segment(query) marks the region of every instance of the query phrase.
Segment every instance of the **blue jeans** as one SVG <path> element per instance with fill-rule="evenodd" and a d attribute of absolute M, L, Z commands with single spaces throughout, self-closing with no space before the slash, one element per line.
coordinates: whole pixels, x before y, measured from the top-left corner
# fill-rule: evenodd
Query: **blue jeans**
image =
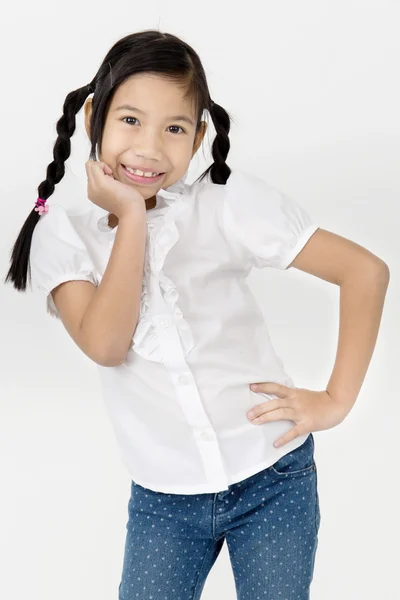
<path fill-rule="evenodd" d="M 119 588 L 119 600 L 196 600 L 200 598 L 207 577 L 226 539 L 238 600 L 309 600 L 313 574 L 320 520 L 316 465 L 314 458 L 314 438 L 312 432 L 302 445 L 282 457 L 271 466 L 244 480 L 229 486 L 229 490 L 195 495 L 168 494 L 147 489 L 132 481 L 128 511 L 129 517 L 121 582 Z"/>

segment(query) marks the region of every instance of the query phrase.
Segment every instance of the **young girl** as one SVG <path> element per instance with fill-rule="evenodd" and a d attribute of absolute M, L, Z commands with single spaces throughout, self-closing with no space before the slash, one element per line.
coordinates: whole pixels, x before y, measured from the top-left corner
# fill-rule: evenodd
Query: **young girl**
<path fill-rule="evenodd" d="M 389 278 L 388 265 L 361 246 L 318 227 L 301 206 L 257 177 L 228 167 L 230 117 L 223 107 L 211 99 L 201 60 L 192 48 L 175 36 L 152 30 L 126 36 L 111 48 L 90 84 L 68 93 L 57 128 L 58 136 L 45 180 L 38 187 L 39 196 L 14 245 L 8 278 L 18 290 L 25 290 L 29 264 L 34 284 L 46 295 L 48 312 L 58 317 L 81 350 L 99 365 L 104 399 L 132 483 L 119 600 L 198 600 L 209 572 L 226 538 L 239 600 L 306 600 L 310 593 L 320 520 L 313 431 L 325 430 L 341 423 L 355 402 L 373 353 Z M 296 388 L 272 347 L 265 321 L 245 281 L 252 267 L 297 268 L 340 286 L 340 340 L 334 370 L 325 391 Z M 62 178 L 79 110 L 84 106 L 86 130 L 91 142 L 91 158 L 86 164 L 90 210 L 74 216 L 61 206 L 46 202 Z M 212 145 L 213 163 L 193 185 L 185 182 L 190 161 L 202 144 L 207 125 L 201 115 L 208 110 L 217 133 Z"/>

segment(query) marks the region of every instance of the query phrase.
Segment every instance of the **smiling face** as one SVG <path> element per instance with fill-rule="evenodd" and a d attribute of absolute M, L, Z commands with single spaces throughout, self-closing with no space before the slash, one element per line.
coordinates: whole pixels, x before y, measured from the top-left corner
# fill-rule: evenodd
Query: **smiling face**
<path fill-rule="evenodd" d="M 119 86 L 114 95 L 109 108 L 103 132 L 100 160 L 110 166 L 114 178 L 126 184 L 136 187 L 146 201 L 146 206 L 149 207 L 157 192 L 162 188 L 167 188 L 184 176 L 194 155 L 201 144 L 207 128 L 207 123 L 203 121 L 196 137 L 196 116 L 190 101 L 183 99 L 183 91 L 177 84 L 154 74 L 145 73 L 132 76 Z M 125 167 L 130 167 L 161 174 L 157 177 L 146 178 L 130 174 Z M 93 100 L 89 98 L 85 105 L 85 126 L 90 139 L 90 120 Z"/>

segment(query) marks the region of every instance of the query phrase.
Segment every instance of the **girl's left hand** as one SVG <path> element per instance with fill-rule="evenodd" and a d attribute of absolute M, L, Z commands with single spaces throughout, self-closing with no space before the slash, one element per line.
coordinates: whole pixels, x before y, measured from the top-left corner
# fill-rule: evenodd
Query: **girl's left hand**
<path fill-rule="evenodd" d="M 285 419 L 293 421 L 297 424 L 274 443 L 275 447 L 282 446 L 303 434 L 331 428 L 342 422 L 348 413 L 345 407 L 331 397 L 327 391 L 315 391 L 301 388 L 291 387 L 276 383 L 263 382 L 256 384 L 249 385 L 252 391 L 276 395 L 278 398 L 269 400 L 252 408 L 247 414 L 252 423 L 258 424 Z"/>

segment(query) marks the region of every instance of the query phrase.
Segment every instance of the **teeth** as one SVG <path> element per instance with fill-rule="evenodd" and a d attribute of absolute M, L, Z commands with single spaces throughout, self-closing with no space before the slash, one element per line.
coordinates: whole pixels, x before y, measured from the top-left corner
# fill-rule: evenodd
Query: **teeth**
<path fill-rule="evenodd" d="M 130 173 L 141 176 L 148 177 L 153 177 L 158 175 L 158 173 L 150 172 L 144 172 L 139 169 L 137 169 L 135 170 L 129 167 L 125 167 Z"/>

